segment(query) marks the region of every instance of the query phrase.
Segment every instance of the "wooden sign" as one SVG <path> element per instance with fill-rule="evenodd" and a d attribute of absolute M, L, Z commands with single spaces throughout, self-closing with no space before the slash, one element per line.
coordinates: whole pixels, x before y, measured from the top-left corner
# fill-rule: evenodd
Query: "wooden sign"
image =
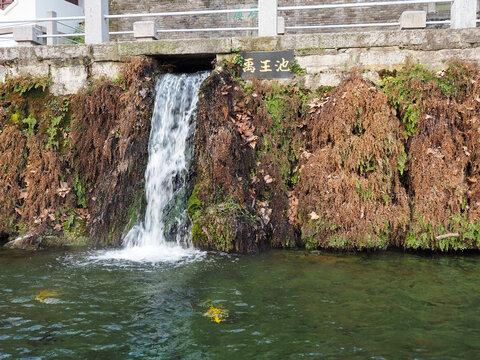
<path fill-rule="evenodd" d="M 259 52 L 244 52 L 239 54 L 243 57 L 243 64 L 241 77 L 244 79 L 251 77 L 255 77 L 261 79 L 291 78 L 295 75 L 290 71 L 290 67 L 294 58 L 294 50 L 287 50 L 285 51 Z"/>

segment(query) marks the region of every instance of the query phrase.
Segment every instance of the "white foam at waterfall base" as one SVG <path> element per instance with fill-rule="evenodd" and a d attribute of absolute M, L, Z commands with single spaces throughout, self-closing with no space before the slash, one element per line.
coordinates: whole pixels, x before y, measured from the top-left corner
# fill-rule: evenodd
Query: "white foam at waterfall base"
<path fill-rule="evenodd" d="M 202 256 L 202 252 L 193 248 L 190 237 L 190 224 L 185 213 L 187 207 L 176 221 L 182 231 L 178 231 L 175 239 L 166 239 L 164 234 L 165 228 L 163 217 L 165 208 L 175 195 L 185 183 L 181 174 L 185 174 L 187 165 L 186 150 L 189 135 L 191 135 L 197 106 L 199 89 L 201 84 L 209 74 L 203 73 L 177 75 L 169 74 L 163 75 L 156 85 L 156 96 L 149 143 L 149 158 L 145 176 L 145 186 L 147 206 L 143 222 L 134 226 L 123 239 L 123 249 L 98 252 L 90 258 L 97 260 L 124 260 L 140 262 L 176 262 L 181 260 L 194 259 Z"/>
<path fill-rule="evenodd" d="M 116 250 L 105 250 L 96 252 L 89 257 L 90 260 L 99 261 L 108 261 L 112 260 L 138 262 L 156 263 L 163 262 L 189 262 L 199 260 L 204 258 L 205 253 L 193 248 L 187 248 L 176 245 L 170 245 L 147 246 L 138 246 L 130 248 L 124 248 Z"/>

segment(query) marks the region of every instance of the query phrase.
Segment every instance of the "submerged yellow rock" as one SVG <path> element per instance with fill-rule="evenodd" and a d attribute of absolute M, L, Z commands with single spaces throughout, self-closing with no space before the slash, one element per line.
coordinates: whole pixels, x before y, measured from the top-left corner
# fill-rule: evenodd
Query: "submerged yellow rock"
<path fill-rule="evenodd" d="M 54 298 L 58 296 L 59 296 L 61 292 L 50 290 L 41 290 L 35 298 L 35 300 L 39 301 L 40 302 L 49 304 L 54 303 L 58 301 L 59 300 Z"/>
<path fill-rule="evenodd" d="M 218 308 L 217 308 L 212 305 L 211 304 L 209 309 L 205 314 L 204 312 L 204 316 L 211 318 L 211 320 L 217 323 L 219 323 L 225 320 L 228 316 L 228 312 L 226 309 Z"/>

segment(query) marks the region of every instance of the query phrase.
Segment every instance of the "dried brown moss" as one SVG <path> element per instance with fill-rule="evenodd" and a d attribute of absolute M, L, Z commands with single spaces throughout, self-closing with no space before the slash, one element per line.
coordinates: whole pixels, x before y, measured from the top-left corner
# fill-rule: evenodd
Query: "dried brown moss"
<path fill-rule="evenodd" d="M 9 79 L 0 86 L 2 102 L 2 131 L 0 135 L 0 187 L 2 212 L 0 230 L 6 233 L 13 234 L 49 224 L 53 230 L 58 231 L 62 229 L 64 209 L 71 207 L 73 200 L 70 191 L 71 177 L 69 171 L 69 157 L 64 150 L 65 145 L 64 136 L 65 128 L 68 124 L 68 98 L 55 98 L 48 93 L 48 79 L 25 77 Z"/>
<path fill-rule="evenodd" d="M 40 235 L 60 234 L 64 231 L 75 229 L 79 236 L 86 228 L 96 244 L 102 241 L 118 242 L 131 213 L 129 207 L 142 191 L 142 184 L 147 158 L 148 140 L 153 98 L 153 67 L 151 62 L 139 60 L 126 66 L 120 82 L 103 81 L 93 85 L 91 89 L 73 97 L 54 97 L 48 91 L 48 79 L 27 77 L 10 79 L 0 86 L 0 96 L 2 101 L 0 131 L 0 233 L 13 235 L 28 232 Z"/>
<path fill-rule="evenodd" d="M 59 214 L 62 209 L 69 209 L 74 207 L 75 200 L 71 191 L 71 185 L 72 183 L 70 165 L 68 159 L 57 151 L 52 149 L 46 150 L 46 141 L 45 136 L 38 135 L 34 136 L 33 134 L 28 137 L 26 148 L 28 154 L 26 162 L 26 166 L 21 176 L 25 185 L 21 197 L 24 201 L 20 214 L 23 219 L 27 220 L 26 223 L 31 226 L 35 224 L 38 225 L 48 223 L 53 227 L 58 223 L 62 223 Z"/>
<path fill-rule="evenodd" d="M 9 125 L 3 127 L 0 133 L 0 231 L 7 234 L 16 231 L 15 226 L 18 222 L 21 203 L 20 195 L 22 186 L 22 173 L 25 166 L 25 159 L 24 155 L 26 142 L 26 137 L 24 133 L 15 126 Z"/>
<path fill-rule="evenodd" d="M 407 182 L 412 204 L 412 219 L 406 245 L 413 248 L 450 250 L 473 249 L 480 249 L 480 195 L 479 191 L 480 175 L 479 151 L 480 117 L 480 70 L 466 63 L 452 63 L 448 69 L 435 74 L 419 67 L 411 67 L 404 70 L 406 74 L 421 74 L 404 82 L 403 88 L 407 96 L 403 96 L 403 103 L 398 104 L 400 109 L 408 107 L 409 103 L 415 105 L 417 120 L 417 129 L 411 136 L 408 142 L 409 161 L 407 165 Z M 394 91 L 391 96 L 399 96 Z M 441 237 L 450 233 L 451 237 Z"/>
<path fill-rule="evenodd" d="M 200 227 L 194 223 L 193 235 L 203 239 L 211 246 L 223 249 L 225 237 L 214 237 L 226 226 L 238 242 L 245 242 L 236 231 L 240 222 L 236 220 L 225 225 L 227 203 L 225 199 L 233 199 L 230 207 L 234 212 L 247 207 L 261 224 L 246 234 L 253 239 L 265 235 L 273 246 L 305 245 L 310 248 L 373 249 L 394 246 L 446 251 L 451 250 L 476 249 L 480 248 L 480 165 L 479 161 L 480 117 L 479 68 L 463 63 L 452 63 L 448 70 L 436 73 L 419 66 L 411 66 L 389 75 L 380 88 L 354 74 L 325 96 L 311 99 L 312 95 L 295 88 L 260 82 L 241 84 L 225 82 L 203 100 L 204 115 L 200 117 L 197 147 L 200 155 L 196 171 L 201 174 L 192 204 L 221 204 L 214 211 L 204 206 L 206 212 Z M 304 104 L 307 99 L 309 108 L 306 116 Z M 242 249 L 231 245 L 227 250 Z M 301 231 L 301 241 L 295 236 Z M 238 152 L 245 146 L 249 151 Z M 232 100 L 230 87 L 234 89 Z M 215 197 L 223 199 L 216 203 Z"/>
<path fill-rule="evenodd" d="M 154 83 L 152 62 L 137 60 L 125 68 L 121 81 L 115 84 L 108 82 L 102 82 L 95 85 L 88 91 L 75 97 L 73 108 L 75 119 L 72 134 L 73 144 L 76 148 L 75 165 L 76 173 L 86 189 L 86 204 L 90 212 L 90 219 L 88 223 L 89 234 L 96 244 L 103 243 L 119 243 L 125 226 L 129 221 L 129 207 L 143 190 L 144 173 L 148 159 L 148 141 L 152 113 Z"/>
<path fill-rule="evenodd" d="M 372 84 L 365 81 L 353 73 L 351 78 L 341 83 L 337 88 L 322 99 L 316 99 L 310 103 L 310 114 L 307 120 L 308 132 L 311 136 L 306 150 L 302 153 L 300 163 L 300 180 L 295 190 L 299 205 L 298 215 L 303 239 L 307 247 L 355 249 L 368 248 L 385 248 L 404 231 L 409 218 L 409 209 L 405 191 L 400 183 L 397 168 L 403 149 L 403 144 L 399 122 L 385 95 Z"/>

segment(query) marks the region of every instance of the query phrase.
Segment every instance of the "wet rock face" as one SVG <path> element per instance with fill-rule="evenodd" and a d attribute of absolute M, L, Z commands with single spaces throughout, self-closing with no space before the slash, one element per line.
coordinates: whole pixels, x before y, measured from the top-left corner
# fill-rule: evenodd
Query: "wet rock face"
<path fill-rule="evenodd" d="M 196 162 L 193 180 L 194 188 L 189 204 L 189 213 L 193 221 L 192 239 L 196 245 L 223 250 L 253 253 L 274 246 L 294 246 L 299 240 L 298 234 L 289 220 L 287 212 L 290 193 L 295 182 L 297 158 L 295 154 L 301 145 L 302 123 L 298 121 L 301 102 L 294 90 L 285 92 L 280 88 L 256 84 L 256 90 L 245 90 L 227 73 L 216 73 L 207 80 L 202 89 L 198 114 L 197 131 L 195 139 Z"/>
<path fill-rule="evenodd" d="M 4 245 L 5 248 L 10 249 L 33 250 L 38 250 L 40 246 L 41 242 L 40 238 L 39 238 L 38 234 L 29 234 L 24 236 L 11 241 L 10 241 Z"/>
<path fill-rule="evenodd" d="M 228 251 L 254 252 L 270 246 L 342 249 L 384 249 L 391 246 L 407 248 L 446 251 L 472 249 L 480 249 L 480 164 L 479 157 L 480 69 L 464 63 L 453 63 L 447 71 L 435 73 L 418 66 L 411 66 L 385 76 L 382 84 L 377 86 L 353 73 L 336 88 L 328 92 L 311 92 L 291 86 L 287 87 L 270 82 L 236 83 L 228 73 L 215 74 L 205 83 L 199 110 L 198 128 L 195 143 L 197 157 L 193 182 L 195 186 L 189 204 L 189 213 L 193 220 L 193 238 L 196 245 Z"/>
<path fill-rule="evenodd" d="M 204 84 L 201 89 L 198 111 L 197 128 L 195 138 L 195 146 L 196 158 L 193 178 L 194 190 L 189 202 L 189 214 L 193 221 L 192 240 L 196 245 L 206 248 L 215 248 L 223 251 L 254 252 L 265 249 L 268 245 L 262 223 L 258 217 L 254 205 L 255 201 L 251 193 L 250 173 L 255 157 L 254 151 L 242 138 L 231 118 L 231 112 L 233 108 L 234 85 L 232 77 L 228 74 L 213 74 Z"/>

